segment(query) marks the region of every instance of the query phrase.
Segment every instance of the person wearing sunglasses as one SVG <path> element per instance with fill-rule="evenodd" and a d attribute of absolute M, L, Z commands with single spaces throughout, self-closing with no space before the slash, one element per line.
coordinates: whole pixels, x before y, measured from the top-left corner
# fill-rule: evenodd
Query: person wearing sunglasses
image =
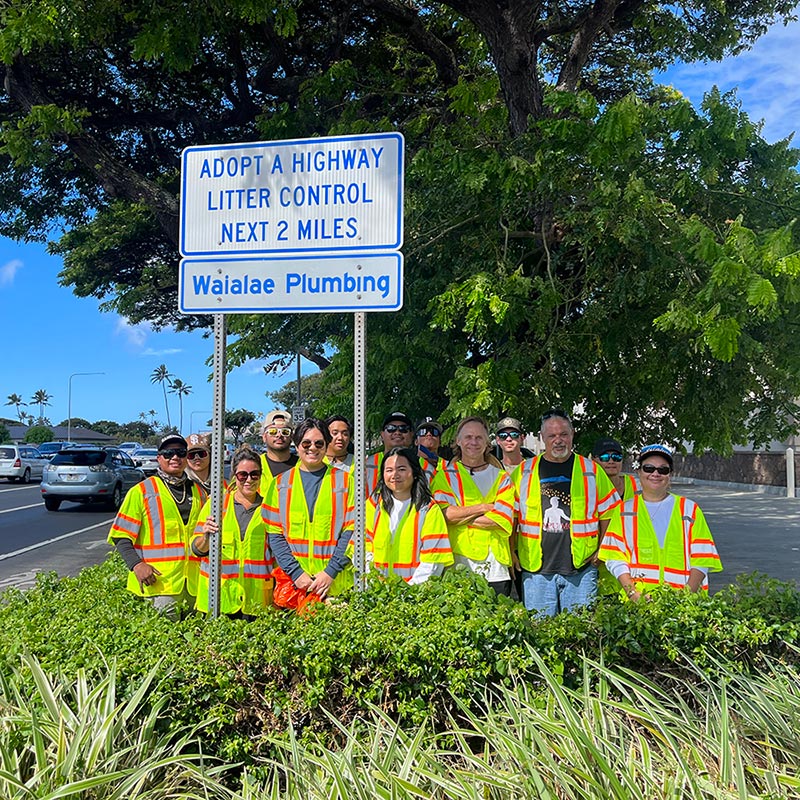
<path fill-rule="evenodd" d="M 367 496 L 373 494 L 377 486 L 380 475 L 380 468 L 385 452 L 395 447 L 411 447 L 414 439 L 414 425 L 409 416 L 402 412 L 395 411 L 388 414 L 383 421 L 380 434 L 384 449 L 366 457 L 365 463 L 366 487 Z"/>
<path fill-rule="evenodd" d="M 375 493 L 367 499 L 365 516 L 366 526 L 366 553 L 374 568 L 384 575 L 397 575 L 410 584 L 423 583 L 434 575 L 440 575 L 445 567 L 453 563 L 453 556 L 449 540 L 447 524 L 438 504 L 434 501 L 418 456 L 412 448 L 392 448 L 386 454 L 381 465 L 381 476 Z"/>
<path fill-rule="evenodd" d="M 431 484 L 435 500 L 441 507 L 446 520 L 455 562 L 484 577 L 498 594 L 510 596 L 512 581 L 510 571 L 512 564 L 509 540 L 514 522 L 514 490 L 510 478 L 492 452 L 487 423 L 479 417 L 467 417 L 457 427 L 454 458 L 437 471 Z"/>
<path fill-rule="evenodd" d="M 415 429 L 415 439 L 414 443 L 417 449 L 420 466 L 425 474 L 429 484 L 437 470 L 445 463 L 445 459 L 441 458 L 439 453 L 443 428 L 437 420 L 429 416 L 418 423 Z"/>
<path fill-rule="evenodd" d="M 352 566 L 346 552 L 354 527 L 354 505 L 352 477 L 349 471 L 327 464 L 324 459 L 331 438 L 325 421 L 307 417 L 294 432 L 293 441 L 297 448 L 300 462 L 292 469 L 277 476 L 262 506 L 262 514 L 276 562 L 297 589 L 324 599 L 340 593 L 353 586 Z"/>
<path fill-rule="evenodd" d="M 604 437 L 597 440 L 593 446 L 591 456 L 592 460 L 603 469 L 613 484 L 617 492 L 623 500 L 628 500 L 640 489 L 636 477 L 622 472 L 622 467 L 624 459 L 624 455 L 621 445 L 615 439 Z"/>
<path fill-rule="evenodd" d="M 603 469 L 612 482 L 619 496 L 624 500 L 630 499 L 640 488 L 635 477 L 622 472 L 624 457 L 622 447 L 615 439 L 604 437 L 597 440 L 592 449 L 591 459 Z M 609 573 L 604 564 L 601 560 L 598 566 L 598 595 L 603 596 L 609 596 L 617 594 L 619 590 L 619 585 L 615 577 Z"/>
<path fill-rule="evenodd" d="M 291 416 L 288 412 L 277 409 L 267 414 L 262 425 L 262 439 L 266 447 L 266 452 L 261 455 L 262 471 L 262 478 L 259 492 L 262 497 L 266 497 L 272 484 L 277 476 L 293 468 L 298 463 L 298 456 L 291 451 L 293 427 Z"/>
<path fill-rule="evenodd" d="M 210 495 L 210 457 L 211 435 L 192 433 L 187 438 L 188 449 L 186 474 L 203 488 L 206 493 Z"/>
<path fill-rule="evenodd" d="M 191 557 L 190 539 L 207 496 L 204 490 L 186 475 L 188 443 L 181 435 L 174 433 L 163 437 L 159 443 L 157 456 L 158 468 L 156 474 L 137 484 L 128 491 L 109 532 L 109 543 L 114 544 L 130 571 L 127 581 L 127 590 L 146 598 L 169 617 L 177 618 L 179 604 L 194 602 L 197 593 L 198 559 Z"/>
<path fill-rule="evenodd" d="M 273 561 L 261 512 L 262 498 L 259 492 L 262 472 L 260 455 L 245 445 L 235 451 L 231 461 L 231 488 L 223 496 L 222 515 L 220 573 L 220 612 L 234 617 L 253 618 L 272 605 L 272 573 Z M 196 609 L 207 614 L 209 609 L 209 536 L 221 530 L 212 516 L 210 499 L 204 505 L 195 528 L 196 537 L 192 540 L 192 551 L 200 560 Z"/>
<path fill-rule="evenodd" d="M 691 592 L 708 591 L 708 573 L 721 571 L 722 564 L 710 531 L 700 508 L 693 501 L 670 492 L 670 479 L 674 466 L 672 452 L 663 444 L 652 444 L 642 448 L 638 458 L 638 474 L 642 491 L 623 503 L 609 525 L 599 553 L 609 572 L 616 577 L 625 595 L 631 600 L 639 600 L 653 586 L 662 584 L 676 588 L 688 588 Z"/>
<path fill-rule="evenodd" d="M 520 421 L 511 417 L 504 417 L 497 424 L 495 438 L 499 451 L 501 462 L 506 472 L 510 475 L 522 463 L 524 456 L 522 445 L 524 434 Z"/>
<path fill-rule="evenodd" d="M 596 600 L 598 579 L 597 558 L 598 547 L 620 498 L 606 473 L 590 460 L 573 452 L 574 427 L 569 416 L 562 409 L 551 409 L 543 415 L 540 433 L 545 449 L 539 456 L 525 461 L 513 474 L 517 500 L 517 553 L 522 573 L 522 600 L 527 609 L 543 616 L 553 616 L 560 612 L 588 605 Z"/>

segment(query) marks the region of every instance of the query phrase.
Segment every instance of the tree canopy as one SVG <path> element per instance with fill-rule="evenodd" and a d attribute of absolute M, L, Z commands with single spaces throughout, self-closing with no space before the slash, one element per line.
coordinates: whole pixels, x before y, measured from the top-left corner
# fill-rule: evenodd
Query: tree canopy
<path fill-rule="evenodd" d="M 631 445 L 655 438 L 726 450 L 749 437 L 761 444 L 792 430 L 800 388 L 798 212 L 800 205 L 797 154 L 786 141 L 768 144 L 734 97 L 711 90 L 698 111 L 674 89 L 653 84 L 652 71 L 676 60 L 717 59 L 748 46 L 774 22 L 791 18 L 797 0 L 694 0 L 662 7 L 634 0 L 588 2 L 337 0 L 216 0 L 202 4 L 86 1 L 65 6 L 50 0 L 8 0 L 1 13 L 0 52 L 5 78 L 0 103 L 0 233 L 20 240 L 51 239 L 51 250 L 65 258 L 61 281 L 133 321 L 188 328 L 209 325 L 207 317 L 179 317 L 176 300 L 180 152 L 184 146 L 398 129 L 407 142 L 405 309 L 395 314 L 370 314 L 368 326 L 368 419 L 374 429 L 387 411 L 401 408 L 414 416 L 512 413 L 533 429 L 548 405 L 579 406 L 584 437 L 610 431 Z M 298 351 L 324 369 L 316 412 L 351 412 L 352 322 L 348 315 L 230 316 L 230 365 L 265 357 L 274 369 L 284 369 Z"/>

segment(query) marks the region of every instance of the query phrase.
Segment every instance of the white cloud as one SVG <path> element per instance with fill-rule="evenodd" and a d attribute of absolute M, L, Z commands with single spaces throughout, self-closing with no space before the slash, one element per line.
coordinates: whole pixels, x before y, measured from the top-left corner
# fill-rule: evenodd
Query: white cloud
<path fill-rule="evenodd" d="M 264 364 L 258 362 L 254 363 L 249 361 L 245 369 L 246 374 L 251 375 L 264 375 Z"/>
<path fill-rule="evenodd" d="M 747 51 L 719 62 L 674 65 L 657 79 L 672 84 L 698 106 L 704 96 L 715 84 L 723 93 L 735 89 L 744 111 L 753 122 L 764 120 L 763 136 L 769 141 L 781 140 L 796 131 L 800 122 L 800 83 L 797 79 L 797 51 L 800 40 L 800 21 L 785 26 L 776 24 Z M 800 144 L 796 139 L 794 145 Z"/>
<path fill-rule="evenodd" d="M 123 336 L 131 347 L 137 349 L 141 348 L 144 344 L 150 330 L 149 326 L 143 323 L 132 325 L 126 320 L 119 318 L 115 329 L 115 334 Z"/>
<path fill-rule="evenodd" d="M 0 266 L 0 286 L 12 285 L 17 271 L 23 267 L 23 262 L 18 259 L 14 259 Z"/>
<path fill-rule="evenodd" d="M 141 356 L 162 356 L 178 354 L 184 351 L 180 348 L 170 348 L 159 350 L 151 348 L 147 348 L 140 353 Z"/>

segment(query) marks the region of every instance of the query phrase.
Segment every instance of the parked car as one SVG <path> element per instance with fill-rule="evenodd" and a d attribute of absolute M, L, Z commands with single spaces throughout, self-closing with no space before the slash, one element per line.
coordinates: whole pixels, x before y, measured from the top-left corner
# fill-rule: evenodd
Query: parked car
<path fill-rule="evenodd" d="M 69 446 L 70 442 L 60 441 L 53 441 L 40 444 L 37 449 L 44 458 L 50 459 L 58 452 L 62 449 Z"/>
<path fill-rule="evenodd" d="M 136 442 L 123 442 L 122 444 L 118 445 L 118 449 L 125 451 L 131 454 L 137 450 L 141 449 L 144 446 L 140 443 Z"/>
<path fill-rule="evenodd" d="M 158 452 L 158 448 L 141 448 L 133 453 L 132 457 L 136 466 L 140 467 L 147 476 L 154 475 L 158 468 L 157 456 Z"/>
<path fill-rule="evenodd" d="M 30 483 L 32 478 L 42 478 L 44 468 L 48 461 L 40 453 L 36 447 L 29 445 L 21 445 L 12 444 L 8 445 L 0 445 L 0 477 L 5 477 L 10 482 L 20 481 L 25 484 Z"/>
<path fill-rule="evenodd" d="M 235 449 L 233 443 L 224 443 L 223 459 L 226 464 L 230 463 Z"/>
<path fill-rule="evenodd" d="M 82 447 L 63 449 L 56 454 L 45 469 L 41 485 L 41 490 L 45 506 L 50 511 L 57 511 L 64 500 L 86 503 L 102 503 L 112 510 L 118 509 L 126 492 L 135 484 L 145 479 L 145 475 L 126 452 L 117 448 Z"/>

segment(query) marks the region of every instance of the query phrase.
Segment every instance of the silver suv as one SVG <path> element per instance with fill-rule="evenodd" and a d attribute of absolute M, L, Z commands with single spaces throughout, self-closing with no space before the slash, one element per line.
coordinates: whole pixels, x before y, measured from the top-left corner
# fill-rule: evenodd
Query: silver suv
<path fill-rule="evenodd" d="M 124 451 L 114 448 L 83 448 L 62 449 L 54 456 L 45 469 L 41 485 L 41 491 L 47 511 L 57 511 L 64 500 L 86 503 L 99 502 L 111 510 L 118 509 L 124 496 L 131 487 L 146 478 L 141 469 L 137 468 L 129 455 Z"/>
<path fill-rule="evenodd" d="M 9 444 L 0 446 L 0 477 L 5 477 L 11 482 L 19 480 L 23 483 L 30 483 L 32 478 L 41 478 L 47 461 L 39 452 L 36 446 Z"/>

